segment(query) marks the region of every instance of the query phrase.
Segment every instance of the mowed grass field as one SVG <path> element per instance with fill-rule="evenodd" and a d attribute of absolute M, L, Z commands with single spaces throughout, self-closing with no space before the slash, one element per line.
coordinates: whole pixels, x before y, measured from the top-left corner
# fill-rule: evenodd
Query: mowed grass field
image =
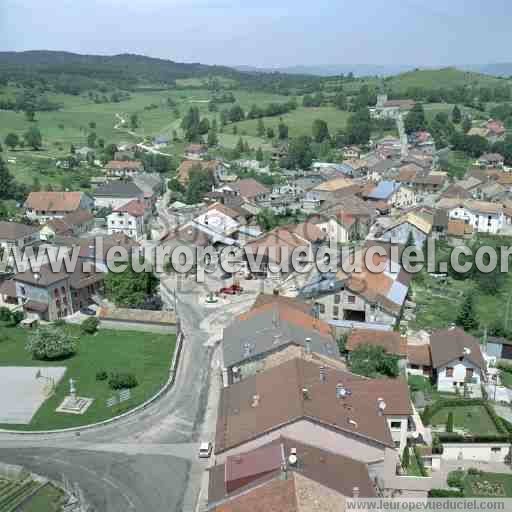
<path fill-rule="evenodd" d="M 277 134 L 277 128 L 281 117 L 286 125 L 288 125 L 290 137 L 296 137 L 302 135 L 311 135 L 313 122 L 317 119 L 323 119 L 327 124 L 331 134 L 335 134 L 339 130 L 345 129 L 348 117 L 351 116 L 349 112 L 337 110 L 334 106 L 328 107 L 311 108 L 299 107 L 295 110 L 282 116 L 268 117 L 262 118 L 266 129 L 272 127 Z M 253 136 L 257 136 L 257 132 L 258 120 L 247 120 L 235 123 L 239 134 L 245 134 Z M 230 131 L 233 125 L 228 125 L 225 131 Z"/>
<path fill-rule="evenodd" d="M 49 366 L 67 366 L 67 371 L 53 394 L 40 408 L 29 425 L 0 425 L 3 428 L 23 430 L 42 430 L 72 427 L 101 421 L 132 408 L 154 395 L 167 381 L 176 341 L 175 335 L 132 331 L 100 330 L 94 335 L 83 335 L 77 326 L 65 326 L 74 335 L 79 337 L 78 351 L 72 358 L 56 361 L 40 361 L 32 359 L 32 355 L 25 350 L 25 345 L 29 332 L 21 328 L 12 328 L 0 327 L 0 366 L 35 366 L 43 368 Z M 132 398 L 120 406 L 107 407 L 106 401 L 116 393 L 109 388 L 107 381 L 96 381 L 97 371 L 113 372 L 117 371 L 134 373 L 139 383 L 132 391 Z M 94 398 L 94 402 L 83 416 L 54 412 L 69 392 L 69 378 L 75 379 L 79 396 Z"/>

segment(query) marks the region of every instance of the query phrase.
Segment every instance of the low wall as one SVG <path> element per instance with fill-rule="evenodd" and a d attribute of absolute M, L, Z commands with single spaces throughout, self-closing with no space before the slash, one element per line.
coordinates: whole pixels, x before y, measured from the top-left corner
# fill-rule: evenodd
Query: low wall
<path fill-rule="evenodd" d="M 488 462 L 505 462 L 505 457 L 509 454 L 510 448 L 510 443 L 443 443 L 443 450 L 442 459 L 451 461 L 466 460 L 464 461 L 470 460 Z"/>
<path fill-rule="evenodd" d="M 119 330 L 129 330 L 151 332 L 159 334 L 163 333 L 166 334 L 176 334 L 177 330 L 176 325 L 169 325 L 155 324 L 143 322 L 127 321 L 122 321 L 105 318 L 101 318 L 100 321 L 100 328 Z"/>
<path fill-rule="evenodd" d="M 177 334 L 177 321 L 175 312 L 165 311 L 157 311 L 121 308 L 109 307 L 101 307 L 98 316 L 101 328 L 124 330 L 141 330 L 149 332 L 162 333 L 168 333 Z"/>

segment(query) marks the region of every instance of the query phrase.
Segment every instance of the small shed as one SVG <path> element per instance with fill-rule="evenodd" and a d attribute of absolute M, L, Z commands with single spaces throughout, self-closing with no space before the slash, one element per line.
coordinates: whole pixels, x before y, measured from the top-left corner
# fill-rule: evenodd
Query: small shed
<path fill-rule="evenodd" d="M 495 357 L 499 359 L 507 359 L 512 360 L 512 341 L 502 337 L 498 337 L 490 336 L 487 340 L 486 353 L 491 356 Z"/>

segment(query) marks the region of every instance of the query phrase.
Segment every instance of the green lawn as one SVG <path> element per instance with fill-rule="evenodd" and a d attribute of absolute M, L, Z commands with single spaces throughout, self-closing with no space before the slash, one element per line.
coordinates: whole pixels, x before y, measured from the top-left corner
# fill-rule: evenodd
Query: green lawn
<path fill-rule="evenodd" d="M 77 326 L 67 326 L 79 339 L 78 354 L 64 361 L 45 362 L 33 360 L 31 356 L 25 349 L 25 343 L 28 332 L 20 328 L 10 328 L 0 327 L 0 366 L 67 366 L 67 371 L 57 388 L 55 394 L 44 403 L 34 417 L 30 425 L 0 425 L 4 428 L 26 430 L 39 430 L 72 427 L 103 420 L 132 408 L 141 403 L 156 393 L 168 379 L 170 365 L 175 346 L 176 336 L 133 331 L 101 330 L 96 335 L 81 335 Z M 105 381 L 96 381 L 96 372 L 101 370 L 134 372 L 140 384 L 132 390 L 132 398 L 123 404 L 112 409 L 107 407 L 106 400 L 115 394 Z M 79 395 L 96 399 L 85 414 L 80 416 L 54 412 L 69 391 L 69 378 L 75 378 Z"/>
<path fill-rule="evenodd" d="M 483 482 L 487 482 L 491 485 L 498 485 L 500 489 L 504 491 L 504 495 L 500 495 L 499 497 L 512 497 L 512 475 L 508 474 L 490 473 L 484 473 L 480 476 L 472 475 L 467 475 L 464 481 L 464 495 L 469 498 L 474 497 L 488 497 L 491 495 L 484 491 L 479 491 L 475 486 L 476 481 L 483 485 Z M 493 494 L 491 497 L 497 495 Z"/>
<path fill-rule="evenodd" d="M 334 106 L 328 107 L 311 108 L 299 107 L 297 109 L 282 116 L 264 117 L 263 121 L 266 128 L 272 127 L 277 134 L 277 128 L 281 117 L 285 123 L 289 128 L 289 137 L 295 137 L 301 135 L 311 135 L 312 125 L 316 119 L 321 119 L 327 122 L 330 133 L 334 134 L 339 130 L 345 129 L 348 117 L 351 116 L 349 112 L 337 110 Z M 257 130 L 258 120 L 246 120 L 236 123 L 238 134 L 246 133 L 247 135 L 256 136 Z M 225 131 L 229 134 L 232 129 L 232 125 L 227 125 Z"/>
<path fill-rule="evenodd" d="M 488 86 L 504 85 L 506 82 L 501 79 L 487 75 L 459 70 L 454 68 L 444 68 L 435 70 L 430 69 L 422 70 L 417 70 L 404 73 L 385 79 L 386 84 L 392 89 L 401 92 L 406 91 L 407 89 L 416 87 L 428 89 L 447 89 L 459 86 L 471 85 Z"/>
<path fill-rule="evenodd" d="M 431 423 L 434 426 L 445 426 L 447 421 L 448 414 L 453 411 L 454 425 L 454 429 L 463 429 L 470 433 L 480 435 L 499 434 L 494 423 L 485 408 L 479 404 L 475 406 L 459 406 L 450 408 L 445 407 L 432 416 Z"/>
<path fill-rule="evenodd" d="M 61 511 L 62 507 L 63 492 L 51 484 L 48 484 L 43 487 L 22 506 L 19 510 L 21 512 L 57 512 Z"/>

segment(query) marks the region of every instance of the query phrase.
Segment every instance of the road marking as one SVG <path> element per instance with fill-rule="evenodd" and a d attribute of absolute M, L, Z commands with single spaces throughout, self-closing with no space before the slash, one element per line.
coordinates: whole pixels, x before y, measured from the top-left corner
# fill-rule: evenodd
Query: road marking
<path fill-rule="evenodd" d="M 52 461 L 60 464 L 78 468 L 87 473 L 91 475 L 96 479 L 98 478 L 98 473 L 80 464 L 74 463 L 57 458 L 45 457 L 45 461 Z M 112 481 L 106 477 L 101 477 L 101 480 L 104 481 L 117 491 L 129 504 L 130 508 L 134 509 L 136 508 L 134 503 L 126 493 L 116 484 Z M 37 456 L 33 456 L 33 458 L 42 458 Z"/>

